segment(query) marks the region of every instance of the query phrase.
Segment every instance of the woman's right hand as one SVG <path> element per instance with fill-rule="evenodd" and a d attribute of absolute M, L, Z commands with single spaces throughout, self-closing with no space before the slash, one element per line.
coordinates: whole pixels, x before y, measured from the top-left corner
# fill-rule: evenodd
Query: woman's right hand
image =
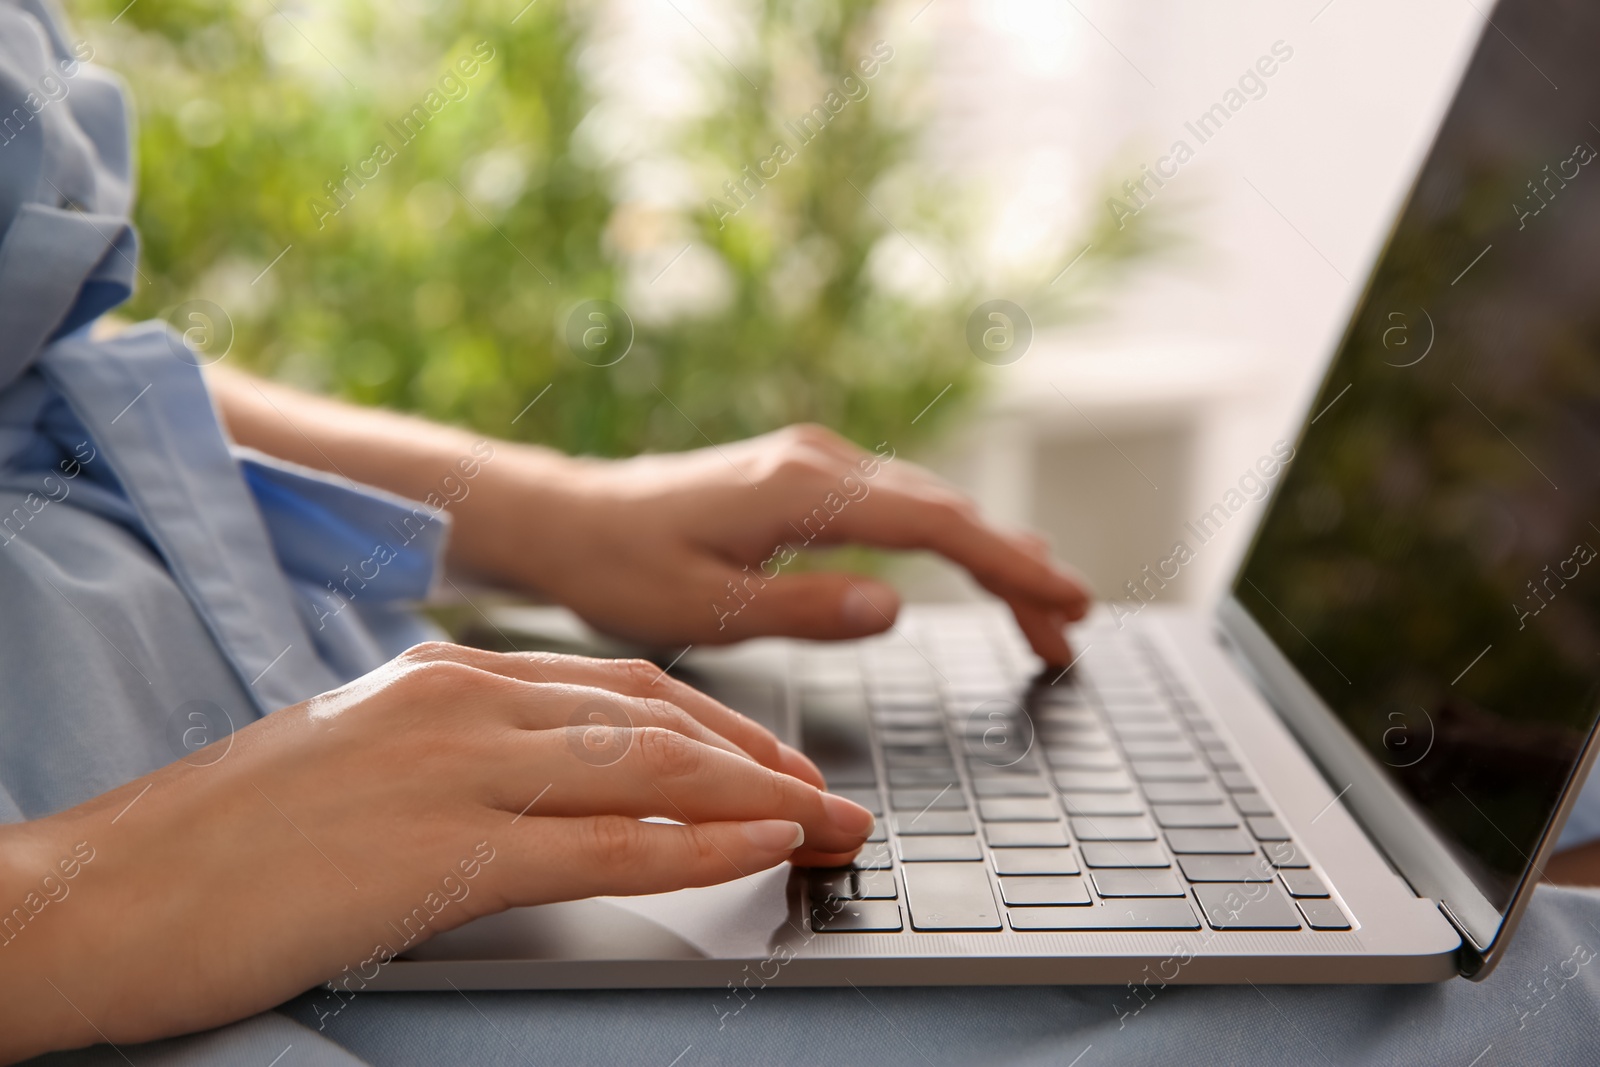
<path fill-rule="evenodd" d="M 0 1000 L 12 1021 L 0 1029 L 0 1056 L 7 1059 L 102 1041 L 137 1042 L 214 1026 L 259 1012 L 363 962 L 428 920 L 417 940 L 506 908 L 600 895 L 647 894 L 726 881 L 780 864 L 842 865 L 861 847 L 874 821 L 865 809 L 824 791 L 816 767 L 755 723 L 645 663 L 538 654 L 505 655 L 434 643 L 419 646 L 360 680 L 257 721 L 233 735 L 225 756 L 204 766 L 178 762 L 68 811 L 0 829 L 0 908 L 46 901 L 0 944 Z M 70 882 L 61 872 L 79 849 Z M 655 815 L 682 825 L 639 821 Z"/>

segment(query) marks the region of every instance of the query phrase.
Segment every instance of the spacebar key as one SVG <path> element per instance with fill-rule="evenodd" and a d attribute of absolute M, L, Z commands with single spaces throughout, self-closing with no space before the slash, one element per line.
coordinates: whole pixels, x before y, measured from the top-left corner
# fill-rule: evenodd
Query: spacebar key
<path fill-rule="evenodd" d="M 920 930 L 1000 930 L 1002 926 L 985 866 L 981 863 L 951 862 L 907 863 L 901 867 L 913 928 Z"/>
<path fill-rule="evenodd" d="M 1019 931 L 1072 930 L 1190 930 L 1199 928 L 1199 923 L 1186 898 L 1120 898 L 1090 907 L 1034 907 L 1010 909 L 1008 913 L 1012 928 Z"/>

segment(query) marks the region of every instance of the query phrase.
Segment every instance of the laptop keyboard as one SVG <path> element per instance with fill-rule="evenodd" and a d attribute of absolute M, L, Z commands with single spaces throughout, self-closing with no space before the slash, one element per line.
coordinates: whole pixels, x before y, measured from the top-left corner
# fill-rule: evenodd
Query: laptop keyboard
<path fill-rule="evenodd" d="M 814 646 L 801 653 L 797 676 L 804 746 L 828 777 L 831 789 L 869 808 L 879 819 L 874 835 L 850 868 L 804 872 L 810 924 L 821 933 L 1172 930 L 1349 930 L 1349 919 L 1209 715 L 1185 695 L 1148 640 L 1104 626 L 1076 634 L 1081 656 L 1070 670 L 1037 674 L 1037 662 L 1008 630 L 981 616 L 961 612 L 910 619 L 890 634 L 851 646 Z"/>

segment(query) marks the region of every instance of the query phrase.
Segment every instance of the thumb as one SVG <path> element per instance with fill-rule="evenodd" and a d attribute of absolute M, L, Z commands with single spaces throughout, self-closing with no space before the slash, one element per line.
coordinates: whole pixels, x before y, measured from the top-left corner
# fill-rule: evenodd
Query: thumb
<path fill-rule="evenodd" d="M 877 580 L 843 573 L 822 572 L 781 576 L 758 584 L 746 583 L 742 599 L 727 601 L 727 611 L 719 617 L 726 626 L 721 633 L 731 640 L 760 636 L 784 636 L 815 639 L 839 639 L 859 637 L 881 632 L 892 626 L 900 606 L 900 597 L 891 587 Z"/>

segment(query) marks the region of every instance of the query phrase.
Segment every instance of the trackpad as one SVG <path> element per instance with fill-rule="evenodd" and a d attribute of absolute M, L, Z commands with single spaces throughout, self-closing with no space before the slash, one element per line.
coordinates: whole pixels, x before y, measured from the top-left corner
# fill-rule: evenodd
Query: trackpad
<path fill-rule="evenodd" d="M 406 958 L 419 961 L 513 959 L 652 960 L 765 957 L 777 941 L 799 932 L 792 925 L 788 892 L 789 866 L 785 865 L 722 885 L 640 897 L 609 897 L 515 909 L 481 919 L 442 935 L 406 953 Z"/>

